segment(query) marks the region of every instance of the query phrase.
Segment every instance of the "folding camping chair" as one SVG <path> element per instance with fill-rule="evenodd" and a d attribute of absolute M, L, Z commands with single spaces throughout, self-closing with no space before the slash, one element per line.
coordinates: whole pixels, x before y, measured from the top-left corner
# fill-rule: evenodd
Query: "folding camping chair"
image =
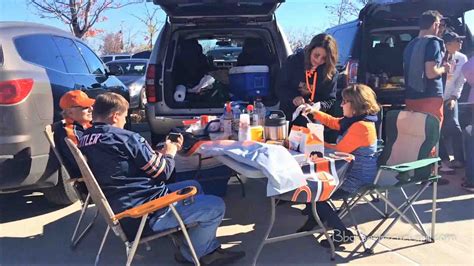
<path fill-rule="evenodd" d="M 90 229 L 94 223 L 98 215 L 98 210 L 96 210 L 93 217 L 87 226 L 83 229 L 81 233 L 77 236 L 80 226 L 85 214 L 88 209 L 89 204 L 92 204 L 90 194 L 88 194 L 85 199 L 82 194 L 77 190 L 75 185 L 73 185 L 74 190 L 78 198 L 81 202 L 82 207 L 81 208 L 81 212 L 72 235 L 71 239 L 70 248 L 74 249 Z M 46 137 L 50 145 L 50 146 L 59 162 L 61 167 L 63 167 L 67 170 L 64 165 L 64 161 L 62 156 L 56 148 L 54 140 L 54 132 L 51 125 L 46 125 L 44 132 Z M 83 182 L 82 178 L 72 178 L 67 181 L 73 183 L 79 182 Z"/>
<path fill-rule="evenodd" d="M 379 158 L 379 169 L 373 184 L 361 188 L 348 202 L 344 199 L 345 203 L 340 211 L 340 218 L 348 213 L 355 224 L 351 210 L 359 201 L 364 200 L 370 203 L 365 197 L 374 192 L 386 205 L 385 212 L 380 211 L 374 204 L 370 204 L 384 217 L 365 238 L 373 238 L 375 234 L 390 218 L 394 218 L 369 249 L 365 247 L 365 240 L 361 240 L 366 252 L 372 254 L 374 248 L 387 234 L 392 227 L 401 219 L 408 223 L 425 238 L 425 242 L 434 242 L 436 215 L 437 182 L 440 177 L 437 173 L 437 163 L 440 159 L 431 157 L 431 151 L 437 144 L 439 140 L 439 120 L 430 114 L 417 112 L 394 110 L 387 113 L 385 129 L 386 135 L 385 146 Z M 413 204 L 431 184 L 433 189 L 432 201 L 431 234 L 427 233 L 415 209 Z M 388 197 L 389 193 L 400 191 L 404 198 L 404 202 L 397 207 Z M 405 188 L 409 186 L 414 186 L 418 188 L 413 194 L 408 195 Z M 415 222 L 405 214 L 409 209 L 412 213 Z M 387 205 L 392 210 L 389 214 Z"/>
<path fill-rule="evenodd" d="M 196 224 L 185 225 L 173 204 L 180 201 L 194 196 L 197 192 L 196 187 L 188 187 L 181 190 L 177 191 L 117 214 L 114 213 L 88 165 L 84 156 L 71 140 L 64 138 L 78 165 L 91 197 L 95 204 L 99 212 L 105 220 L 108 225 L 95 259 L 95 265 L 97 265 L 104 245 L 110 229 L 124 242 L 126 248 L 127 258 L 126 266 L 130 266 L 139 244 L 147 243 L 152 240 L 177 232 L 181 230 L 192 255 L 195 265 L 200 265 L 193 246 L 187 231 L 187 227 L 195 226 Z M 179 223 L 179 227 L 166 230 L 142 238 L 142 234 L 148 221 L 149 214 L 166 207 L 169 207 Z M 140 224 L 137 232 L 133 240 L 129 240 L 122 227 L 119 220 L 127 217 L 132 218 L 141 218 Z"/>

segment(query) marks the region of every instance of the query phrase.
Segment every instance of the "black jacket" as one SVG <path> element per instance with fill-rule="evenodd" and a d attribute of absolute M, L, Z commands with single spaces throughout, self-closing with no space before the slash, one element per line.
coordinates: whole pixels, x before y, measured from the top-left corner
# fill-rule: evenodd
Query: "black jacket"
<path fill-rule="evenodd" d="M 280 109 L 285 113 L 287 120 L 291 120 L 292 114 L 296 108 L 291 101 L 297 96 L 302 96 L 307 100 L 309 100 L 309 96 L 304 92 L 306 89 L 306 83 L 304 61 L 304 51 L 301 51 L 288 57 L 281 70 L 278 76 L 276 88 L 276 94 L 280 102 Z M 314 99 L 314 102 L 320 102 L 321 106 L 321 111 L 327 112 L 332 106 L 336 100 L 337 80 L 337 73 L 333 76 L 332 80 L 325 81 L 324 65 L 317 68 L 317 76 L 316 91 Z M 310 78 L 310 82 L 312 85 L 312 81 Z"/>

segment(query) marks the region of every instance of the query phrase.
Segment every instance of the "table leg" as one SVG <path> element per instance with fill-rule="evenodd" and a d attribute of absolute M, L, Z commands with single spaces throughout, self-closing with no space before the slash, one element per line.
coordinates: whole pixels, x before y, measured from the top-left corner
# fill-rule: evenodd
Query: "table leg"
<path fill-rule="evenodd" d="M 271 212 L 270 219 L 267 230 L 264 235 L 257 249 L 257 251 L 253 259 L 252 264 L 254 266 L 256 265 L 258 258 L 263 248 L 263 247 L 266 243 L 272 229 L 275 219 L 275 208 L 276 206 L 274 197 L 270 197 L 271 203 Z"/>
<path fill-rule="evenodd" d="M 327 229 L 322 222 L 317 212 L 316 207 L 317 202 L 315 201 L 314 200 L 311 204 L 313 215 L 317 223 L 322 229 L 324 234 L 330 245 L 331 253 L 331 260 L 334 260 L 335 258 L 335 247 L 332 239 L 329 235 L 327 231 Z"/>

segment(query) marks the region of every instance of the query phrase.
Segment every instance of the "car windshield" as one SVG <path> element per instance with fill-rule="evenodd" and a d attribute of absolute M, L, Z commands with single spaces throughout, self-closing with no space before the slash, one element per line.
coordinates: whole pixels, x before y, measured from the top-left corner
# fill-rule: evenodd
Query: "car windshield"
<path fill-rule="evenodd" d="M 119 75 L 128 76 L 141 76 L 145 75 L 146 66 L 146 62 L 112 62 L 114 63 L 109 63 L 107 64 L 109 68 L 111 71 L 115 69 L 119 71 L 112 71 L 115 73 L 123 73 Z"/>
<path fill-rule="evenodd" d="M 241 53 L 242 49 L 241 47 L 231 47 L 227 48 L 217 48 L 210 50 L 207 52 L 207 56 L 212 56 L 214 59 L 229 60 L 235 59 L 235 61 L 240 53 Z"/>

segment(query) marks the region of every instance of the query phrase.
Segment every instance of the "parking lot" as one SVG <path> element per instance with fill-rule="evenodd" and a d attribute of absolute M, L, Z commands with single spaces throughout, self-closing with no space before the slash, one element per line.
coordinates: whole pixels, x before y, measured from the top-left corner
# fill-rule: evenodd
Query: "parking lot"
<path fill-rule="evenodd" d="M 450 184 L 438 187 L 438 214 L 436 228 L 436 242 L 427 244 L 420 241 L 408 241 L 407 238 L 420 238 L 408 224 L 399 222 L 390 235 L 393 239 L 384 239 L 376 249 L 374 255 L 366 255 L 360 252 L 350 253 L 360 241 L 337 250 L 334 263 L 329 260 L 329 253 L 317 243 L 315 237 L 308 237 L 272 244 L 265 246 L 257 265 L 325 265 L 346 263 L 366 265 L 386 264 L 415 265 L 421 264 L 456 265 L 474 265 L 474 255 L 471 250 L 474 243 L 474 195 L 466 192 L 460 188 L 462 174 L 459 170 L 457 175 L 444 176 L 450 180 Z M 13 265 L 17 264 L 30 265 L 92 265 L 105 228 L 105 223 L 99 219 L 90 232 L 74 251 L 69 248 L 69 241 L 80 212 L 79 202 L 63 208 L 51 206 L 39 192 L 20 192 L 20 193 L 0 195 L 0 265 Z M 225 199 L 227 208 L 225 219 L 218 231 L 218 238 L 226 247 L 235 245 L 247 252 L 247 257 L 235 265 L 248 265 L 263 234 L 269 213 L 269 201 L 264 197 L 265 186 L 256 180 L 246 180 L 247 197 L 242 198 L 240 186 L 231 178 Z M 144 246 L 139 248 L 134 261 L 135 265 L 161 264 L 168 265 L 178 264 L 172 259 L 175 249 L 167 238 L 151 242 L 151 251 L 147 251 Z M 293 232 L 305 222 L 298 209 L 304 206 L 284 204 L 277 207 L 277 216 L 273 234 L 280 234 Z M 109 236 L 101 258 L 101 265 L 123 265 L 125 261 L 125 248 L 115 236 Z M 379 218 L 367 205 L 360 205 L 354 212 L 364 232 L 371 230 Z M 419 199 L 415 205 L 419 210 L 420 218 L 424 224 L 429 226 L 431 214 L 430 192 Z M 400 198 L 393 193 L 391 197 Z"/>

